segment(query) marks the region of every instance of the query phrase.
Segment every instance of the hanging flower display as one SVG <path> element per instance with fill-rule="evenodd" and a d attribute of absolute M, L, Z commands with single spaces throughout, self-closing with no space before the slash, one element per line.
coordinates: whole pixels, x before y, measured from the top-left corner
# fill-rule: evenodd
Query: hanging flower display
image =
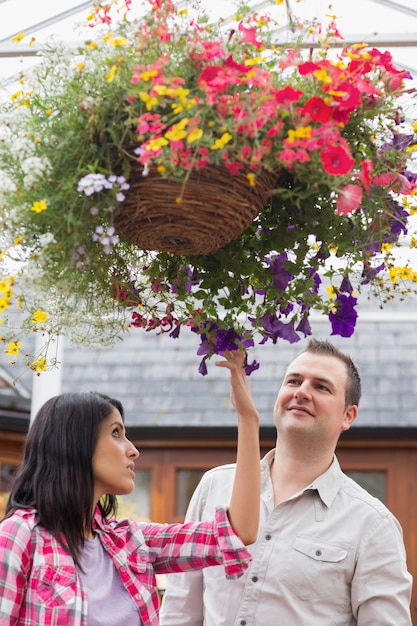
<path fill-rule="evenodd" d="M 415 211 L 416 175 L 413 166 L 417 126 L 404 114 L 404 96 L 413 94 L 408 72 L 396 68 L 390 54 L 364 44 L 343 48 L 335 22 L 307 26 L 293 18 L 293 33 L 286 43 L 278 42 L 278 21 L 269 13 L 261 14 L 242 4 L 232 19 L 214 22 L 180 8 L 171 0 L 148 0 L 139 17 L 134 15 L 130 1 L 97 4 L 89 18 L 90 32 L 78 49 L 50 42 L 37 66 L 20 80 L 19 86 L 0 106 L 0 277 L 1 338 L 10 362 L 24 361 L 36 373 L 48 368 L 48 337 L 63 333 L 84 346 L 111 342 L 136 328 L 177 337 L 185 328 L 200 335 L 201 372 L 205 374 L 207 358 L 228 349 L 282 339 L 293 342 L 311 333 L 309 317 L 313 309 L 327 315 L 334 335 L 350 336 L 355 329 L 357 294 L 365 285 L 381 296 L 381 302 L 414 289 L 416 275 L 409 266 L 398 266 L 392 249 L 406 234 L 414 247 L 410 217 Z M 44 335 L 45 345 L 37 355 L 25 350 L 25 337 L 35 331 Z M 319 31 L 321 46 L 305 45 Z M 247 361 L 248 373 L 259 366 Z M 323 276 L 331 287 L 323 290 Z"/>

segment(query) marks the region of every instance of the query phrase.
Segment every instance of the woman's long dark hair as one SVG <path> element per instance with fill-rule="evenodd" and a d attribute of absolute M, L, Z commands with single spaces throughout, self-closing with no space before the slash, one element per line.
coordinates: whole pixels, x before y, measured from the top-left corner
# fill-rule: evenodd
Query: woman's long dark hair
<path fill-rule="evenodd" d="M 6 518 L 19 509 L 36 508 L 40 524 L 52 533 L 70 554 L 78 565 L 86 530 L 91 528 L 94 485 L 92 458 L 98 439 L 101 423 L 116 408 L 124 418 L 123 407 L 119 401 L 98 393 L 88 393 L 68 393 L 59 395 L 48 400 L 39 410 L 29 430 L 25 445 L 23 462 L 17 472 L 6 509 Z M 117 498 L 113 495 L 107 495 L 97 504 L 105 518 L 117 512 Z"/>

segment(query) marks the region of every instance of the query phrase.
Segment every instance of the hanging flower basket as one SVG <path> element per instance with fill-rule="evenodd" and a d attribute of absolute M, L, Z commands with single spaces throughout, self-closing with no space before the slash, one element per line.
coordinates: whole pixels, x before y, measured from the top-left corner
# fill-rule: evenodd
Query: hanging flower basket
<path fill-rule="evenodd" d="M 157 171 L 151 170 L 146 177 L 138 176 L 132 181 L 121 211 L 117 216 L 115 223 L 117 231 L 127 240 L 141 249 L 162 252 L 168 252 L 178 255 L 198 255 L 212 253 L 234 240 L 246 229 L 266 205 L 278 175 L 265 171 L 257 175 L 256 180 L 252 185 L 245 174 L 231 176 L 226 167 L 210 166 L 191 174 L 185 184 L 180 182 L 163 179 Z"/>
<path fill-rule="evenodd" d="M 195 9 L 200 3 L 152 0 L 142 3 L 129 0 L 94 1 L 87 35 L 78 49 L 53 42 L 43 48 L 41 61 L 0 105 L 0 342 L 10 362 L 22 362 L 37 373 L 51 366 L 48 338 L 61 333 L 85 347 L 114 342 L 134 328 L 177 336 L 187 329 L 200 335 L 201 373 L 209 357 L 227 350 L 282 339 L 293 342 L 312 332 L 309 313 L 318 311 L 329 317 L 333 334 L 349 337 L 355 330 L 357 293 L 370 287 L 382 303 L 416 290 L 417 276 L 411 265 L 398 266 L 394 247 L 407 236 L 410 247 L 417 247 L 410 218 L 417 212 L 417 125 L 410 101 L 414 92 L 409 72 L 395 67 L 391 55 L 366 44 L 342 47 L 331 45 L 342 36 L 331 15 L 314 25 L 292 17 L 287 42 L 277 42 L 288 3 L 263 2 L 262 14 L 241 1 L 233 18 L 212 23 Z M 31 354 L 23 339 L 42 332 L 46 344 L 38 354 Z"/>

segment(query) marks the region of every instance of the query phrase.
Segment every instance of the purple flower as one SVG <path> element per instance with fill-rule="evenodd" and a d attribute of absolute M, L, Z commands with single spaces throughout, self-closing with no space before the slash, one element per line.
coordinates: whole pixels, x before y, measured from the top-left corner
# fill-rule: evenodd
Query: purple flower
<path fill-rule="evenodd" d="M 339 291 L 345 293 L 352 294 L 353 290 L 352 284 L 347 276 L 344 276 L 344 277 L 340 286 Z"/>
<path fill-rule="evenodd" d="M 354 331 L 358 315 L 354 307 L 357 303 L 357 299 L 351 295 L 346 295 L 338 292 L 335 304 L 336 310 L 329 313 L 329 317 L 332 327 L 332 335 L 338 335 L 344 337 L 350 337 Z"/>
<path fill-rule="evenodd" d="M 170 337 L 176 339 L 179 337 L 181 328 L 180 324 L 177 324 L 174 328 L 169 334 Z"/>
<path fill-rule="evenodd" d="M 286 270 L 284 266 L 284 262 L 288 260 L 287 254 L 285 253 L 282 255 L 277 254 L 270 257 L 265 257 L 265 260 L 269 265 L 272 276 L 272 280 L 274 287 L 284 292 L 293 276 L 290 272 Z"/>
<path fill-rule="evenodd" d="M 296 330 L 297 332 L 301 332 L 303 333 L 305 337 L 310 335 L 312 334 L 312 330 L 308 319 L 308 314 L 305 314 L 302 318 L 297 327 L 296 326 Z"/>
<path fill-rule="evenodd" d="M 225 352 L 254 346 L 254 340 L 247 335 L 240 335 L 234 328 L 222 329 L 214 321 L 206 321 L 200 326 L 191 327 L 192 331 L 201 335 L 201 343 L 197 351 L 197 355 L 204 355 L 199 367 L 199 372 L 203 375 L 207 374 L 206 360 L 211 356 L 215 354 L 221 355 Z M 254 360 L 250 365 L 247 361 L 247 357 L 245 357 L 244 366 L 246 374 L 249 375 L 253 371 L 259 368 L 259 364 Z"/>
<path fill-rule="evenodd" d="M 370 263 L 366 262 L 363 266 L 362 277 L 361 284 L 365 285 L 372 281 L 375 276 L 381 271 L 385 269 L 385 264 L 383 261 L 378 267 L 372 267 Z"/>
<path fill-rule="evenodd" d="M 403 151 L 410 145 L 414 142 L 414 135 L 407 135 L 399 133 L 395 133 L 391 142 L 386 142 L 381 146 L 381 150 L 388 151 L 394 149 L 398 151 Z"/>
<path fill-rule="evenodd" d="M 250 376 L 253 372 L 260 368 L 260 364 L 255 360 L 251 362 L 253 363 L 248 363 L 247 356 L 246 354 L 245 356 L 244 367 L 246 375 L 246 376 Z"/>
<path fill-rule="evenodd" d="M 299 342 L 300 338 L 295 331 L 294 326 L 294 319 L 287 323 L 282 322 L 275 314 L 266 314 L 259 319 L 263 327 L 265 337 L 272 339 L 273 343 L 275 344 L 279 338 L 285 339 L 291 343 Z"/>

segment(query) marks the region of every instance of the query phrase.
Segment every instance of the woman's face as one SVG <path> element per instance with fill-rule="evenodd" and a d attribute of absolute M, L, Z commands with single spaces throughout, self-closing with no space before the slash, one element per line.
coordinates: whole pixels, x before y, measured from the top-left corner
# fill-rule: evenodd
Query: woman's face
<path fill-rule="evenodd" d="M 134 488 L 135 468 L 135 461 L 140 453 L 126 436 L 123 420 L 118 410 L 115 407 L 110 415 L 104 419 L 100 427 L 99 436 L 92 460 L 95 489 L 95 503 L 105 494 L 114 495 L 123 495 L 131 493 Z"/>

